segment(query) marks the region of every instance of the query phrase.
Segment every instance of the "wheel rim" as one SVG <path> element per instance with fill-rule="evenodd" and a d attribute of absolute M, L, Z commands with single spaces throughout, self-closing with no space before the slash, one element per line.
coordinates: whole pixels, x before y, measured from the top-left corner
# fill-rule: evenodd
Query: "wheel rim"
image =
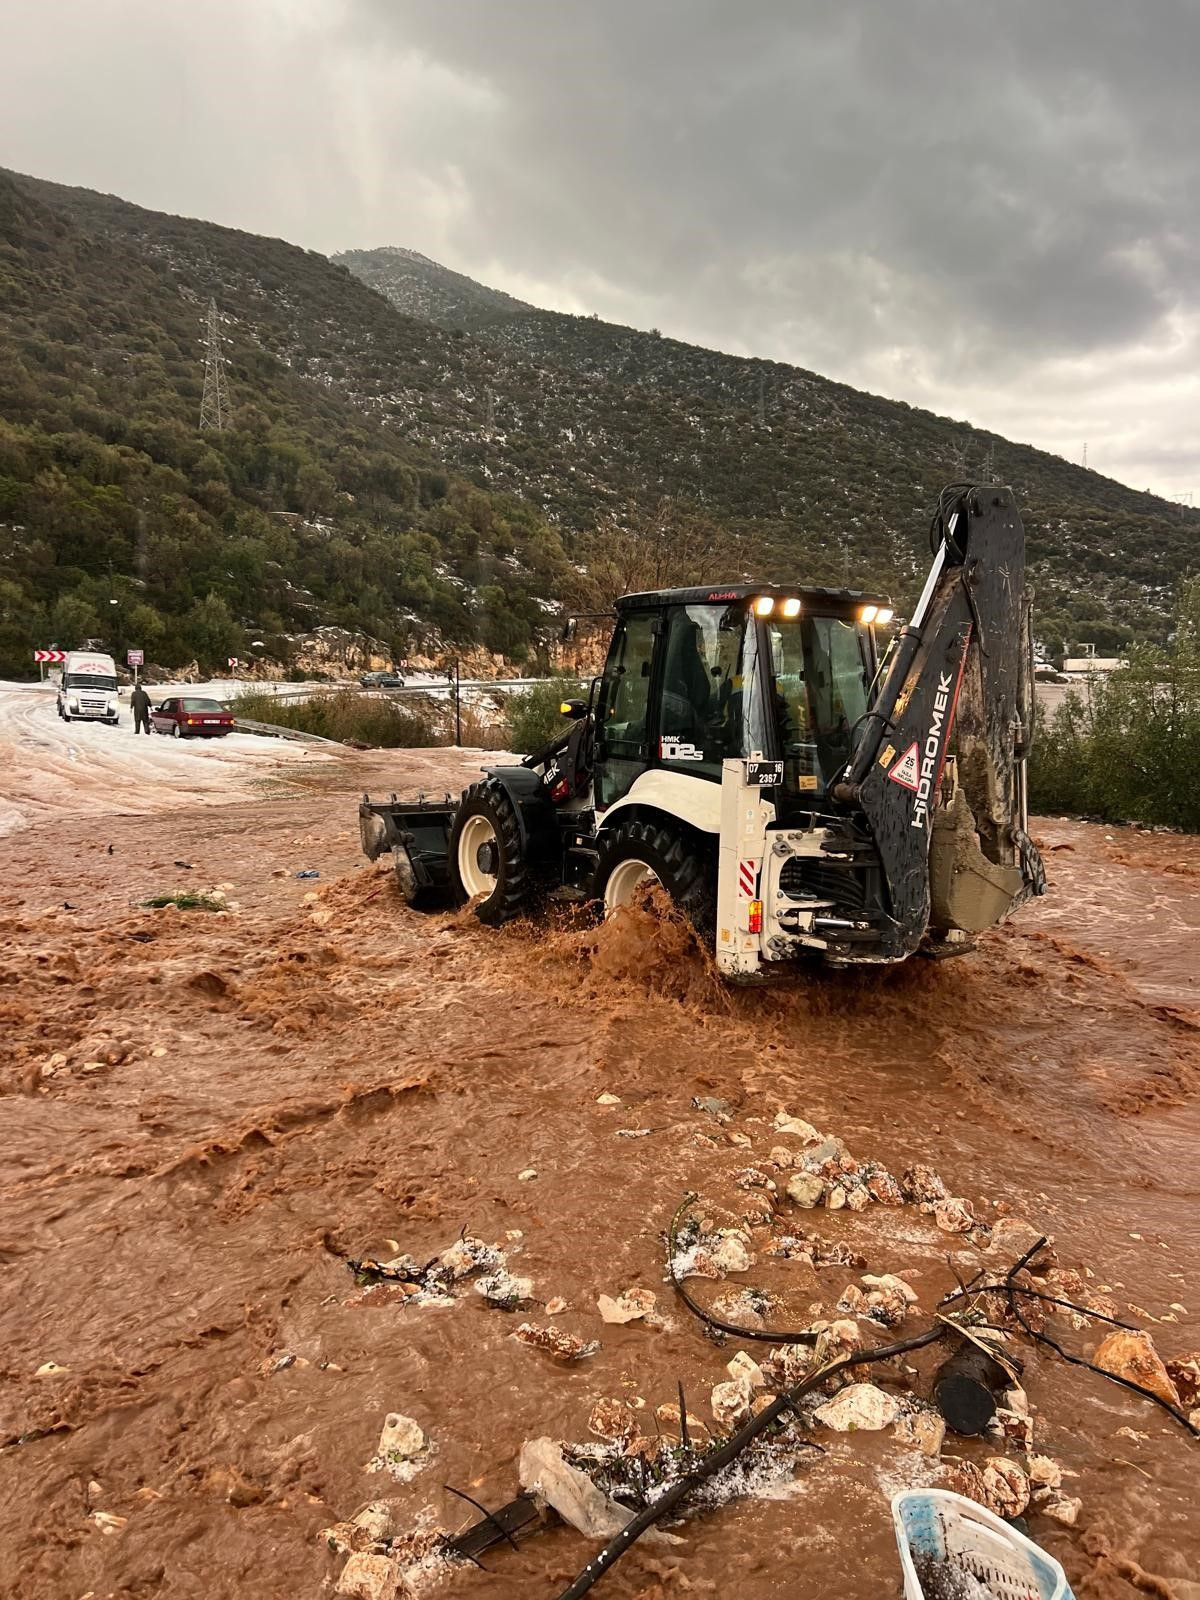
<path fill-rule="evenodd" d="M 618 909 L 629 904 L 639 890 L 660 882 L 658 875 L 648 862 L 632 857 L 618 863 L 612 870 L 605 885 L 604 896 L 605 917 L 612 916 Z"/>
<path fill-rule="evenodd" d="M 173 735 L 178 738 L 182 737 L 182 730 L 179 724 L 175 723 L 173 726 Z"/>
<path fill-rule="evenodd" d="M 499 844 L 494 826 L 485 815 L 474 815 L 467 819 L 459 836 L 457 865 L 460 879 L 468 898 L 490 894 L 497 888 L 498 876 L 496 868 Z"/>

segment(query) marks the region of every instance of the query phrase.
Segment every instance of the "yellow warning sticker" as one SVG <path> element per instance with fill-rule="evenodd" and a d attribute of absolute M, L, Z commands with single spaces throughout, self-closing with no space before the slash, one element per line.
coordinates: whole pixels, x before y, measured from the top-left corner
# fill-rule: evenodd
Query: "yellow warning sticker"
<path fill-rule="evenodd" d="M 888 767 L 893 759 L 896 753 L 895 747 L 889 743 L 885 745 L 878 758 L 878 764 L 884 767 Z"/>
<path fill-rule="evenodd" d="M 819 787 L 819 781 L 817 775 L 807 774 L 801 774 L 798 779 L 798 789 L 801 791 L 816 791 Z"/>

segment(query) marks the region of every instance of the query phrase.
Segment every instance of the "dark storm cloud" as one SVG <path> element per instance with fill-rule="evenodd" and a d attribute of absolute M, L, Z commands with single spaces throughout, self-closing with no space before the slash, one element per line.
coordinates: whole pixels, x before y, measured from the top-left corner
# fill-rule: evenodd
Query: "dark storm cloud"
<path fill-rule="evenodd" d="M 214 0 L 204 8 L 115 0 L 101 7 L 46 0 L 20 23 L 22 65 L 0 123 L 13 164 L 324 248 L 405 242 L 530 299 L 607 315 L 730 349 L 787 359 L 1074 454 L 1088 438 L 1090 460 L 1116 475 L 1178 493 L 1200 486 L 1194 415 L 1200 404 L 1200 7 L 1195 0 L 842 0 L 254 0 Z"/>

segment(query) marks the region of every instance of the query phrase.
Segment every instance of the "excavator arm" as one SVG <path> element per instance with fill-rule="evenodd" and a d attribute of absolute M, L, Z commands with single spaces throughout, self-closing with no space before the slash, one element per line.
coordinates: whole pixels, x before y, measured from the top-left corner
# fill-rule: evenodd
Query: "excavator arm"
<path fill-rule="evenodd" d="M 879 686 L 833 796 L 862 813 L 873 838 L 887 890 L 892 927 L 882 941 L 888 959 L 910 954 L 925 938 L 935 948 L 951 949 L 1003 918 L 1016 904 L 1046 889 L 1041 860 L 1027 833 L 1026 761 L 1032 738 L 1033 696 L 1029 602 L 1025 588 L 1024 532 L 1011 491 L 996 485 L 956 485 L 942 492 L 931 530 L 934 561 L 912 620 L 897 636 L 880 675 Z"/>

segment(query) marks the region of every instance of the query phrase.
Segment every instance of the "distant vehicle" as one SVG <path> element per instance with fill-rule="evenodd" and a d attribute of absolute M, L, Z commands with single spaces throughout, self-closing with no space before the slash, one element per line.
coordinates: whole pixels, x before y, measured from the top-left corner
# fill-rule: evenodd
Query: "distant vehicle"
<path fill-rule="evenodd" d="M 193 736 L 222 737 L 232 731 L 235 725 L 233 715 L 214 698 L 188 697 L 170 697 L 151 710 L 151 723 L 157 733 L 182 738 Z"/>
<path fill-rule="evenodd" d="M 379 688 L 405 688 L 405 678 L 399 674 L 394 672 L 374 672 L 360 676 L 360 686 Z"/>
<path fill-rule="evenodd" d="M 120 721 L 116 667 L 112 656 L 92 651 L 72 651 L 67 654 L 63 667 L 57 698 L 58 715 L 65 721 L 80 720 L 102 720 L 114 727 Z"/>

